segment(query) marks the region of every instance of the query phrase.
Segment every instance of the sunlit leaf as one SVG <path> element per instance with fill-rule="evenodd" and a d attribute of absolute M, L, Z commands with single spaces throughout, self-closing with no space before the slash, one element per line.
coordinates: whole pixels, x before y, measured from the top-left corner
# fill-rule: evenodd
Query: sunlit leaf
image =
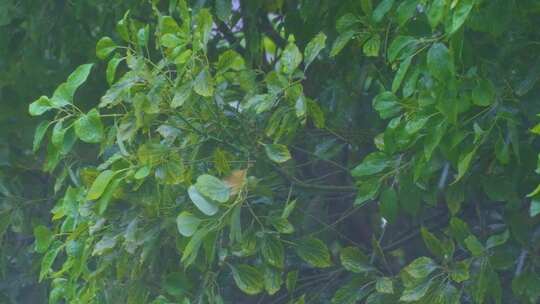
<path fill-rule="evenodd" d="M 311 63 L 315 60 L 319 53 L 325 48 L 327 36 L 323 33 L 322 32 L 318 34 L 307 44 L 307 45 L 304 51 L 304 63 L 305 69 L 307 69 Z"/>
<path fill-rule="evenodd" d="M 184 211 L 178 215 L 176 219 L 176 222 L 178 230 L 181 234 L 187 237 L 191 237 L 196 231 L 202 221 L 198 218 L 189 212 L 185 211 Z"/>
<path fill-rule="evenodd" d="M 285 162 L 290 159 L 291 159 L 291 156 L 289 151 L 286 146 L 278 144 L 266 144 L 268 145 L 264 145 L 265 152 L 269 159 L 277 163 L 281 163 Z"/>
<path fill-rule="evenodd" d="M 88 191 L 87 196 L 86 195 L 87 200 L 95 200 L 99 198 L 103 193 L 116 173 L 114 171 L 110 170 L 105 170 L 98 175 L 92 185 Z"/>
<path fill-rule="evenodd" d="M 190 198 L 195 205 L 200 211 L 209 216 L 211 216 L 217 213 L 219 209 L 217 203 L 213 202 L 206 198 L 200 193 L 199 192 L 195 186 L 190 186 L 188 190 L 188 194 Z"/>
<path fill-rule="evenodd" d="M 102 37 L 98 42 L 96 46 L 96 54 L 99 59 L 106 59 L 110 53 L 111 54 L 117 47 L 117 46 L 110 37 Z"/>
<path fill-rule="evenodd" d="M 318 239 L 311 237 L 298 242 L 295 248 L 297 255 L 310 265 L 314 267 L 321 268 L 325 268 L 331 266 L 330 254 L 328 249 L 325 243 Z"/>
<path fill-rule="evenodd" d="M 264 280 L 263 275 L 260 271 L 253 267 L 248 265 L 243 264 L 238 266 L 231 266 L 231 268 L 234 280 L 239 289 L 245 293 L 250 295 L 254 295 L 260 293 L 264 288 Z"/>

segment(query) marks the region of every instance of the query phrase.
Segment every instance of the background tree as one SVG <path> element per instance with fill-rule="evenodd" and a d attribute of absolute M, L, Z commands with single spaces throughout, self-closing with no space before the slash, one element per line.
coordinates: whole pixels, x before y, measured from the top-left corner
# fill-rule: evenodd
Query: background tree
<path fill-rule="evenodd" d="M 6 0 L 0 2 L 0 298 L 0 302 L 15 303 L 41 303 L 46 301 L 47 295 L 46 286 L 37 284 L 37 275 L 39 268 L 39 255 L 35 254 L 33 247 L 33 228 L 37 225 L 50 223 L 50 210 L 55 200 L 54 179 L 41 172 L 41 163 L 32 153 L 32 140 L 37 121 L 26 114 L 29 101 L 51 91 L 78 65 L 95 59 L 95 43 L 101 36 L 114 30 L 117 19 L 121 18 L 127 9 L 137 10 L 141 1 L 16 1 Z M 105 87 L 105 81 L 96 77 L 88 82 L 79 98 L 80 103 L 92 102 Z"/>

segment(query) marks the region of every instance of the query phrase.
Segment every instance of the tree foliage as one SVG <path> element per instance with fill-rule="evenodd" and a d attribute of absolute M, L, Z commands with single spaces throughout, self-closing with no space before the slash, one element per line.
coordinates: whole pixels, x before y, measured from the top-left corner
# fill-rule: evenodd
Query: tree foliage
<path fill-rule="evenodd" d="M 32 145 L 37 147 L 43 137 L 32 135 L 39 122 L 26 114 L 28 102 L 55 89 L 79 64 L 95 60 L 95 44 L 98 38 L 113 31 L 117 19 L 121 18 L 127 9 L 138 12 L 141 7 L 140 2 L 131 0 L 119 1 L 19 1 L 5 0 L 0 2 L 0 223 L 0 298 L 1 303 L 40 303 L 46 300 L 48 282 L 38 283 L 37 278 L 39 271 L 39 254 L 34 251 L 33 229 L 40 225 L 49 226 L 50 210 L 55 201 L 54 179 L 41 172 L 41 162 L 32 152 Z M 92 103 L 106 85 L 99 77 L 90 77 L 77 95 L 78 105 Z M 49 125 L 45 123 L 39 125 L 36 131 L 44 136 Z"/>
<path fill-rule="evenodd" d="M 56 177 L 57 200 L 52 209 L 52 225 L 34 225 L 35 251 L 42 254 L 39 279 L 50 282 L 49 303 L 93 303 L 511 303 L 536 303 L 540 297 L 538 267 L 540 192 L 536 134 L 540 133 L 536 122 L 539 69 L 534 53 L 538 45 L 535 27 L 540 7 L 535 1 L 429 0 L 295 1 L 176 1 L 145 3 L 144 13 L 127 11 L 111 31 L 97 41 L 95 52 L 101 63 L 80 65 L 52 92 L 29 104 L 29 114 L 43 119 L 36 129 L 34 147 L 43 150 L 45 171 Z M 109 85 L 95 102 L 79 103 L 77 96 L 91 75 L 100 75 Z"/>

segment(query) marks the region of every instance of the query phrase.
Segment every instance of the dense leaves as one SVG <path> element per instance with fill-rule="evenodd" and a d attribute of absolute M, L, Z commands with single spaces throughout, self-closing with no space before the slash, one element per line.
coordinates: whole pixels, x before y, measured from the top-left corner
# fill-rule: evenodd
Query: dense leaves
<path fill-rule="evenodd" d="M 538 73 L 536 20 L 540 9 L 534 1 L 391 1 L 182 1 L 148 2 L 146 15 L 130 11 L 92 49 L 103 63 L 80 65 L 57 89 L 29 104 L 28 113 L 43 120 L 35 130 L 34 151 L 46 144 L 43 169 L 56 178 L 51 222 L 45 217 L 31 224 L 35 251 L 42 254 L 38 278 L 49 284 L 50 303 L 409 303 L 536 303 L 539 297 L 537 268 L 539 196 L 537 118 Z M 110 86 L 94 90 L 101 96 L 83 104 L 79 92 L 90 86 L 92 77 L 100 78 Z"/>

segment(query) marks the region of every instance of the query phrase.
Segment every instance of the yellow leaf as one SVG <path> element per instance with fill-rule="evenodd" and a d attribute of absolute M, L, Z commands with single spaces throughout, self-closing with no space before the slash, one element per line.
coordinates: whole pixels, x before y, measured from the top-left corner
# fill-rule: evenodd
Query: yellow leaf
<path fill-rule="evenodd" d="M 235 170 L 227 177 L 223 179 L 223 183 L 224 181 L 231 189 L 231 195 L 233 196 L 237 194 L 244 185 L 246 180 L 247 169 L 243 169 L 245 170 Z"/>

